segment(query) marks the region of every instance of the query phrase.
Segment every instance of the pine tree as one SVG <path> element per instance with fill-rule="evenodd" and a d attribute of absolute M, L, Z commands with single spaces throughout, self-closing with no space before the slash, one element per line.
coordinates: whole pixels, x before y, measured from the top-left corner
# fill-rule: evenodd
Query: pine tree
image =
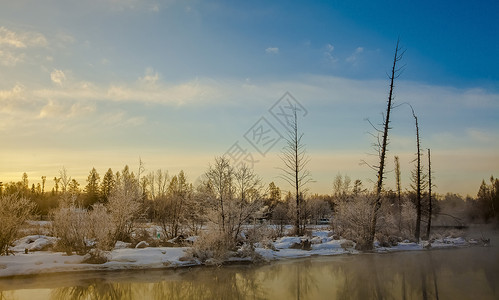
<path fill-rule="evenodd" d="M 111 168 L 109 168 L 107 172 L 105 174 L 102 180 L 100 187 L 100 196 L 101 202 L 106 203 L 108 202 L 109 198 L 109 197 L 115 186 L 116 182 L 114 174 Z"/>
<path fill-rule="evenodd" d="M 94 167 L 90 172 L 87 178 L 87 184 L 85 187 L 85 191 L 86 195 L 84 207 L 88 207 L 99 201 L 99 187 L 100 177 L 98 173 Z"/>

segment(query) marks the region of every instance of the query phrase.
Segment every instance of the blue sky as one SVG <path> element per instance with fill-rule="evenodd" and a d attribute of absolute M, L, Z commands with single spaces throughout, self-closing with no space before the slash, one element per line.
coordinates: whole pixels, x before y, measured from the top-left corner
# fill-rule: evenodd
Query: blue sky
<path fill-rule="evenodd" d="M 370 126 L 366 118 L 378 124 L 385 108 L 388 84 L 387 78 L 397 38 L 406 51 L 403 61 L 404 71 L 396 83 L 396 103 L 410 102 L 419 116 L 423 149 L 431 148 L 437 191 L 475 195 L 482 178 L 497 174 L 499 167 L 499 58 L 499 2 L 495 1 L 429 1 L 425 2 L 391 1 L 177 1 L 96 0 L 91 1 L 0 1 L 0 133 L 3 139 L 0 154 L 0 177 L 2 181 L 19 180 L 24 171 L 35 184 L 43 174 L 52 179 L 63 166 L 83 185 L 92 166 L 102 174 L 110 167 L 117 171 L 127 164 L 136 169 L 140 156 L 149 172 L 160 168 L 176 173 L 183 168 L 193 182 L 216 156 L 223 154 L 236 142 L 259 159 L 255 169 L 266 182 L 275 181 L 285 190 L 290 188 L 278 180 L 280 162 L 278 156 L 282 141 L 261 157 L 243 136 L 263 116 L 279 131 L 284 130 L 267 110 L 288 91 L 309 111 L 301 121 L 306 145 L 311 158 L 309 169 L 316 181 L 310 187 L 311 192 L 330 193 L 334 176 L 341 174 L 361 179 L 368 187 L 376 175 L 367 167 L 358 165 L 361 160 L 376 161 L 371 156 Z M 402 105 L 394 110 L 388 168 L 393 169 L 393 155 L 401 156 L 403 183 L 407 188 L 415 150 L 413 121 L 409 106 Z M 387 188 L 393 187 L 393 173 L 387 173 Z"/>

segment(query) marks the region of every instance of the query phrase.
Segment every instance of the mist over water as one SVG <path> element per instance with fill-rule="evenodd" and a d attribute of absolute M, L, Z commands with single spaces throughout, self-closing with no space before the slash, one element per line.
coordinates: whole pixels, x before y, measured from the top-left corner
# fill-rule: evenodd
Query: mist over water
<path fill-rule="evenodd" d="M 355 255 L 328 257 L 316 257 L 278 262 L 262 265 L 240 265 L 220 267 L 201 267 L 172 270 L 153 270 L 43 275 L 31 277 L 4 279 L 0 280 L 1 299 L 499 299 L 499 253 L 497 246 L 489 247 L 474 247 L 455 249 L 377 254 L 370 253 Z"/>

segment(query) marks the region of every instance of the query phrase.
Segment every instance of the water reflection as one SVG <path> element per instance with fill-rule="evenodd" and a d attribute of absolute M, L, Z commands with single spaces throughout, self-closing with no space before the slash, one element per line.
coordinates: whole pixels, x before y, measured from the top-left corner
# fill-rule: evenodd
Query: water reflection
<path fill-rule="evenodd" d="M 25 289 L 42 288 L 51 288 L 45 299 L 278 299 L 471 299 L 499 299 L 499 253 L 492 248 L 468 248 L 455 250 L 424 251 L 411 253 L 369 254 L 335 257 L 317 257 L 309 259 L 287 261 L 261 266 L 236 266 L 154 271 L 143 271 L 44 276 L 36 280 L 32 278 L 0 280 L 0 290 L 10 288 L 24 289 L 22 293 L 14 291 L 0 292 L 0 299 L 40 299 L 41 294 L 29 296 Z"/>

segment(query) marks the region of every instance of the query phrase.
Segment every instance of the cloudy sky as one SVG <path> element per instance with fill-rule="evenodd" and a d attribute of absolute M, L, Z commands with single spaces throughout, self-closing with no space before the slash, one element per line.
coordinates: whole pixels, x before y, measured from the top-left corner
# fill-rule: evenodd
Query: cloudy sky
<path fill-rule="evenodd" d="M 227 152 L 254 162 L 254 168 L 266 182 L 275 181 L 285 190 L 290 187 L 277 178 L 281 164 L 278 154 L 285 143 L 280 138 L 286 130 L 275 111 L 288 101 L 297 101 L 303 108 L 299 121 L 311 161 L 308 167 L 316 183 L 309 184 L 312 192 L 331 193 L 334 176 L 341 174 L 360 179 L 369 187 L 376 176 L 370 168 L 358 164 L 363 160 L 374 163 L 370 122 L 379 124 L 386 105 L 389 72 L 397 37 L 406 51 L 402 63 L 404 70 L 396 83 L 396 108 L 393 113 L 387 168 L 393 170 L 393 155 L 400 156 L 404 188 L 408 188 L 415 150 L 415 129 L 410 107 L 401 103 L 411 103 L 419 117 L 422 148 L 431 148 L 435 183 L 439 193 L 452 192 L 475 195 L 482 179 L 499 175 L 499 2 L 495 1 L 351 1 L 151 1 L 128 0 L 49 1 L 0 1 L 0 181 L 20 180 L 23 172 L 27 172 L 31 183 L 39 182 L 41 176 L 54 177 L 63 166 L 83 185 L 92 166 L 102 174 L 109 168 L 117 171 L 127 164 L 135 171 L 140 157 L 148 170 L 165 169 L 172 174 L 183 169 L 192 182 L 205 171 L 214 158 Z M 387 188 L 393 187 L 393 172 L 387 174 Z"/>

